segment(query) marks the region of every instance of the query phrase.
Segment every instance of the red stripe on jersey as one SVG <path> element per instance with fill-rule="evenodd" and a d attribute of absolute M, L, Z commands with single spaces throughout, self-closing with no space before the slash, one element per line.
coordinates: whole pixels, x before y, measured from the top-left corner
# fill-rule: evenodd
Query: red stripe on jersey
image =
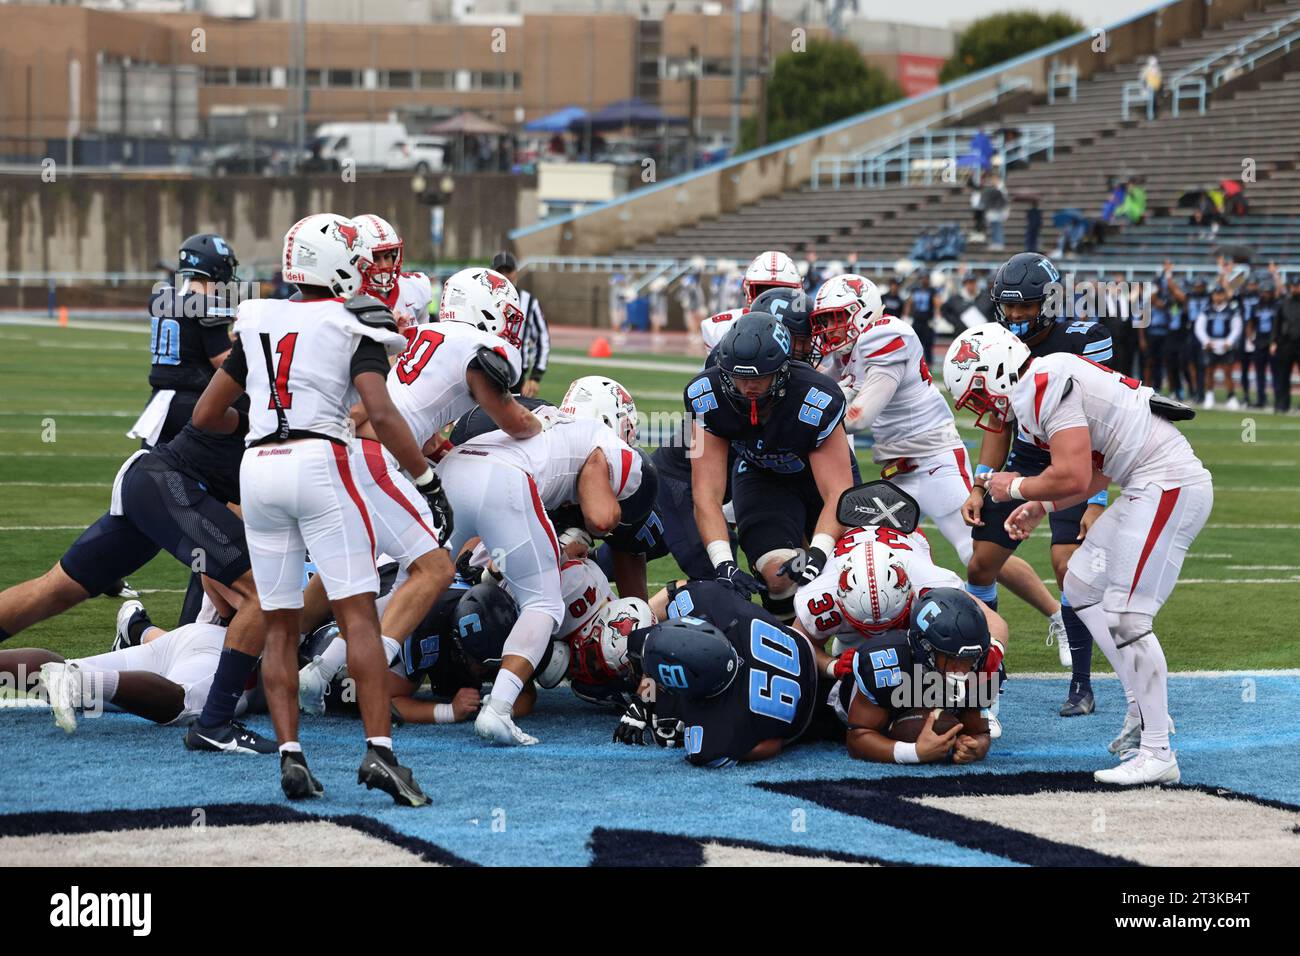
<path fill-rule="evenodd" d="M 372 561 L 376 550 L 376 544 L 368 510 L 356 486 L 351 474 L 347 451 L 344 446 L 331 442 L 330 446 L 338 473 L 346 491 L 360 512 L 370 542 Z"/>
<path fill-rule="evenodd" d="M 1042 401 L 1045 395 L 1049 379 L 1049 373 L 1035 373 L 1034 379 L 1035 387 L 1034 407 L 1035 415 L 1035 422 L 1041 426 L 1040 415 L 1040 410 Z"/>
<path fill-rule="evenodd" d="M 1178 499 L 1180 492 L 1179 487 L 1162 491 L 1156 513 L 1138 562 L 1128 597 L 1130 601 L 1135 590 L 1149 556 L 1165 527 Z"/>
<path fill-rule="evenodd" d="M 382 491 L 399 504 L 424 531 L 438 544 L 438 537 L 424 522 L 419 512 L 396 486 L 388 472 L 387 464 L 382 454 L 382 445 L 377 441 L 365 438 L 362 442 L 363 456 L 371 476 Z"/>
<path fill-rule="evenodd" d="M 630 474 L 633 462 L 633 454 L 630 449 L 623 449 L 620 454 L 621 460 L 621 479 L 615 493 L 617 498 L 621 494 Z"/>
<path fill-rule="evenodd" d="M 966 453 L 964 448 L 956 448 L 954 452 L 959 470 L 962 478 L 969 492 L 973 489 L 967 466 Z"/>
<path fill-rule="evenodd" d="M 896 336 L 891 342 L 866 356 L 866 358 L 872 358 L 890 353 L 904 347 L 905 343 L 901 336 Z"/>
<path fill-rule="evenodd" d="M 543 505 L 532 475 L 526 475 L 535 513 L 540 523 L 545 531 L 554 551 L 557 567 L 561 564 L 561 551 L 553 527 Z"/>

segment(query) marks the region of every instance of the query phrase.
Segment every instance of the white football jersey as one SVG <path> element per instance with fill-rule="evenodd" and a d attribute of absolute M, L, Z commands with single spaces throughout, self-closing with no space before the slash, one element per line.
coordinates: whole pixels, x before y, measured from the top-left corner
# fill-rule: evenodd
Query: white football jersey
<path fill-rule="evenodd" d="M 466 382 L 466 368 L 481 348 L 487 348 L 507 356 L 515 381 L 520 377 L 521 360 L 517 349 L 498 337 L 461 322 L 427 322 L 406 331 L 409 344 L 388 375 L 388 388 L 390 396 L 421 447 L 444 427 L 477 406 Z"/>
<path fill-rule="evenodd" d="M 568 560 L 560 567 L 561 588 L 564 605 L 564 617 L 556 633 L 557 637 L 575 646 L 586 638 L 600 610 L 613 599 L 612 591 L 604 573 L 592 560 Z"/>
<path fill-rule="evenodd" d="M 872 323 L 859 335 L 849 356 L 840 360 L 837 379 L 854 396 L 861 390 L 871 367 L 890 367 L 893 373 L 902 373 L 893 396 L 869 427 L 874 440 L 873 459 L 878 462 L 905 457 L 922 457 L 963 446 L 951 409 L 933 380 L 930 370 L 924 359 L 924 350 L 911 325 L 896 317 L 886 317 Z"/>
<path fill-rule="evenodd" d="M 250 401 L 250 423 L 247 444 L 277 432 L 281 410 L 291 430 L 312 432 L 347 442 L 351 435 L 348 411 L 358 399 L 350 372 L 353 354 L 364 338 L 383 344 L 391 356 L 400 353 L 407 340 L 397 332 L 365 325 L 336 298 L 304 301 L 261 299 L 245 300 L 239 304 L 234 330 L 243 347 L 247 363 L 246 391 Z M 273 374 L 278 402 L 271 396 Z"/>
<path fill-rule="evenodd" d="M 433 294 L 431 281 L 427 275 L 417 272 L 407 273 L 398 274 L 395 292 L 391 302 L 386 302 L 393 314 L 404 313 L 416 324 L 428 322 L 430 318 L 428 310 Z"/>
<path fill-rule="evenodd" d="M 733 309 L 711 316 L 701 324 L 701 335 L 705 345 L 710 350 L 714 349 L 741 315 L 745 313 L 746 309 Z"/>
<path fill-rule="evenodd" d="M 1070 353 L 1056 353 L 1034 358 L 1011 392 L 1011 404 L 1019 426 L 1039 448 L 1049 449 L 1052 435 L 1063 428 L 1088 427 L 1094 468 L 1121 486 L 1137 488 L 1153 482 L 1166 489 L 1210 479 L 1210 475 L 1178 428 L 1151 412 L 1149 403 L 1153 390 L 1136 380 Z"/>
<path fill-rule="evenodd" d="M 795 598 L 796 615 L 801 628 L 817 645 L 837 636 L 844 647 L 856 647 L 866 639 L 845 620 L 838 609 L 836 597 L 841 574 L 851 551 L 858 545 L 874 539 L 886 544 L 904 557 L 906 572 L 915 596 L 927 589 L 938 587 L 963 587 L 963 581 L 958 575 L 933 563 L 928 541 L 919 529 L 907 535 L 888 527 L 871 525 L 849 529 L 839 538 L 826 567 L 816 579 L 798 589 Z"/>
<path fill-rule="evenodd" d="M 450 451 L 444 459 L 444 463 L 464 455 L 487 456 L 496 461 L 516 467 L 533 477 L 545 509 L 549 511 L 578 501 L 577 485 L 578 474 L 592 452 L 599 447 L 604 452 L 610 486 L 619 500 L 626 499 L 640 487 L 642 472 L 641 457 L 602 422 L 592 419 L 562 419 L 551 427 L 521 442 L 498 430 L 473 438 Z"/>

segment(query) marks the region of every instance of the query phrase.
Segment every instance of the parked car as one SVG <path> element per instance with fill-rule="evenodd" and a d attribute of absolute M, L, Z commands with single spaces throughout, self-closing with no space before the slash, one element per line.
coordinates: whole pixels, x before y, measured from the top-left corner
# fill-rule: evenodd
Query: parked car
<path fill-rule="evenodd" d="M 208 163 L 209 172 L 216 176 L 224 176 L 234 174 L 253 174 L 269 176 L 275 172 L 276 154 L 270 147 L 254 143 L 234 143 L 218 147 L 213 153 Z"/>
<path fill-rule="evenodd" d="M 390 149 L 387 159 L 387 168 L 391 170 L 403 170 L 423 174 L 444 169 L 445 140 L 434 137 L 412 137 L 394 144 Z"/>

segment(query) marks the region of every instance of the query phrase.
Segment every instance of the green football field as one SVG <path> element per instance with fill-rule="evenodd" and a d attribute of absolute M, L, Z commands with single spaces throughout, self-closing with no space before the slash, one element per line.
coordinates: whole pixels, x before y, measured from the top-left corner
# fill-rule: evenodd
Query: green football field
<path fill-rule="evenodd" d="M 124 436 L 147 399 L 148 328 L 81 328 L 0 324 L 0 589 L 47 571 L 82 529 L 107 509 L 112 478 L 123 460 L 138 446 Z M 1185 564 L 1182 581 L 1156 625 L 1172 670 L 1281 668 L 1300 666 L 1300 642 L 1292 615 L 1300 616 L 1300 419 L 1247 412 L 1202 412 L 1183 428 L 1215 478 L 1215 508 Z M 620 380 L 632 393 L 642 414 L 680 410 L 680 390 L 698 359 L 637 356 L 600 360 L 556 352 L 542 394 L 557 401 L 572 378 L 600 370 Z M 44 646 L 70 657 L 98 652 L 111 643 L 117 601 L 99 598 L 13 638 L 9 646 Z M 1059 671 L 1055 649 L 1044 646 L 1045 621 L 1003 590 L 1001 610 L 1011 625 L 1010 667 L 1014 671 Z M 130 578 L 157 623 L 175 622 L 189 571 L 164 554 Z M 1045 537 L 1028 541 L 1019 552 L 1047 577 L 1051 575 Z M 677 574 L 671 558 L 651 564 L 652 588 Z M 930 535 L 938 562 L 961 571 L 951 550 L 940 537 Z M 861 455 L 864 477 L 873 475 L 869 455 Z M 963 429 L 968 440 L 977 441 L 974 429 Z"/>

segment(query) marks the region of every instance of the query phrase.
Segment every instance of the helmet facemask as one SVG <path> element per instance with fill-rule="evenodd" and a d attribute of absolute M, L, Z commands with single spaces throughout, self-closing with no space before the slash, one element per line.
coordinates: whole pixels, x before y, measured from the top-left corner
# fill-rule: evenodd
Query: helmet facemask
<path fill-rule="evenodd" d="M 400 242 L 371 247 L 372 264 L 366 273 L 363 285 L 363 291 L 386 299 L 397 286 L 398 276 L 401 271 L 403 254 L 403 243 Z M 377 261 L 380 256 L 388 251 L 395 254 L 391 265 L 380 266 Z"/>
<path fill-rule="evenodd" d="M 815 310 L 811 317 L 811 340 L 812 345 L 822 356 L 850 350 L 857 338 L 860 330 L 853 320 L 860 306 L 856 310 L 846 307 Z"/>
<path fill-rule="evenodd" d="M 1011 405 L 1009 396 L 993 394 L 986 388 L 986 378 L 984 373 L 974 373 L 964 394 L 955 401 L 956 409 L 966 409 L 976 413 L 975 426 L 992 433 L 1002 433 L 1011 414 Z M 984 420 L 987 415 L 991 418 L 988 424 Z"/>
<path fill-rule="evenodd" d="M 748 412 L 750 425 L 757 425 L 759 421 L 759 414 L 774 402 L 784 395 L 789 376 L 788 363 L 783 365 L 775 373 L 771 373 L 772 381 L 768 388 L 760 395 L 752 397 L 746 395 L 736 383 L 736 379 L 761 378 L 754 366 L 739 366 L 730 372 L 719 367 L 719 375 L 724 393 L 733 403 L 737 409 Z"/>
<path fill-rule="evenodd" d="M 1004 309 L 1004 305 L 1020 303 L 1025 300 L 1014 299 L 1005 302 L 994 299 L 994 315 L 996 321 L 1023 341 L 1031 339 L 1046 331 L 1053 323 L 1053 319 L 1046 315 L 1046 299 L 1027 300 L 1026 304 L 1037 301 L 1038 307 L 1037 314 L 1027 320 L 1012 321 Z"/>

